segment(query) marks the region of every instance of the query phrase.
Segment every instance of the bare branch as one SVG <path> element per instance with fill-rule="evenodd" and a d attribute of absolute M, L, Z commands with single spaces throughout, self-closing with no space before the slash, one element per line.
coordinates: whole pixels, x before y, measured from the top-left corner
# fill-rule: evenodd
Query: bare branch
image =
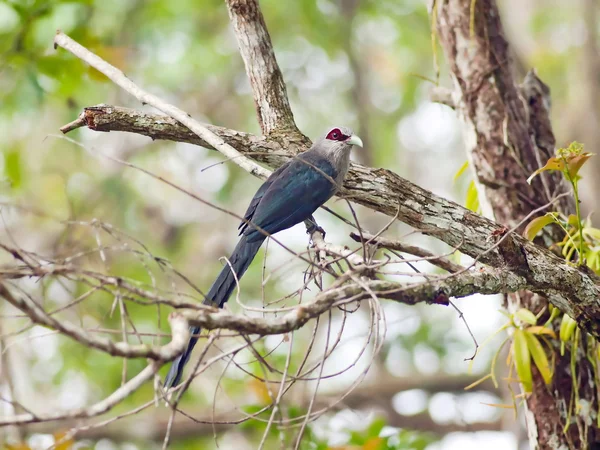
<path fill-rule="evenodd" d="M 144 104 L 148 104 L 169 115 L 184 125 L 216 149 L 228 157 L 245 170 L 263 179 L 269 176 L 270 172 L 241 154 L 215 134 L 190 117 L 187 113 L 172 105 L 165 103 L 157 97 L 141 89 L 122 72 L 82 46 L 63 33 L 58 31 L 54 39 L 55 46 L 61 46 L 105 75 L 116 84 L 139 100 Z"/>
<path fill-rule="evenodd" d="M 432 102 L 443 104 L 448 106 L 451 108 L 455 109 L 455 101 L 453 97 L 453 90 L 440 86 L 434 86 L 430 91 L 430 98 Z"/>
<path fill-rule="evenodd" d="M 65 412 L 55 412 L 47 414 L 41 414 L 25 413 L 6 418 L 0 417 L 0 426 L 16 425 L 63 420 L 94 417 L 105 413 L 130 395 L 156 374 L 162 365 L 156 361 L 152 361 L 142 371 L 103 400 L 86 408 L 80 408 Z"/>
<path fill-rule="evenodd" d="M 269 135 L 275 132 L 301 135 L 295 124 L 282 74 L 277 63 L 268 31 L 257 0 L 226 0 L 230 18 L 238 43 L 241 55 L 244 61 L 245 69 L 253 91 L 258 118 L 263 134 Z"/>
<path fill-rule="evenodd" d="M 26 295 L 14 296 L 4 283 L 0 282 L 0 296 L 27 315 L 33 322 L 58 331 L 88 347 L 103 351 L 113 356 L 119 356 L 129 358 L 150 358 L 164 363 L 174 359 L 185 350 L 190 335 L 188 323 L 183 315 L 177 312 L 170 313 L 169 322 L 172 332 L 172 340 L 168 344 L 158 347 L 143 345 L 134 345 L 123 342 L 114 342 L 108 339 L 92 335 L 83 329 L 65 321 L 60 321 L 49 315 L 35 302 Z"/>
<path fill-rule="evenodd" d="M 372 243 L 381 248 L 385 248 L 398 251 L 403 253 L 407 253 L 418 257 L 451 273 L 460 272 L 464 270 L 464 267 L 451 261 L 451 260 L 446 257 L 438 255 L 420 247 L 407 244 L 397 241 L 381 237 L 379 237 L 363 232 L 363 239 Z M 351 233 L 350 237 L 357 242 L 361 242 L 361 237 L 356 233 Z"/>
<path fill-rule="evenodd" d="M 435 280 L 408 285 L 394 282 L 377 280 L 363 280 L 359 283 L 351 282 L 341 285 L 345 277 L 340 278 L 334 286 L 320 293 L 310 302 L 294 308 L 286 314 L 274 318 L 252 317 L 231 314 L 223 310 L 207 311 L 209 310 L 193 311 L 185 310 L 181 312 L 192 325 L 207 329 L 228 329 L 243 333 L 265 335 L 283 334 L 299 329 L 310 320 L 326 312 L 336 305 L 370 298 L 372 292 L 379 298 L 384 298 L 411 305 L 421 303 L 448 304 L 449 297 L 464 297 L 475 293 L 488 294 L 515 292 L 528 286 L 525 278 L 515 275 L 510 272 L 490 269 L 479 269 Z"/>

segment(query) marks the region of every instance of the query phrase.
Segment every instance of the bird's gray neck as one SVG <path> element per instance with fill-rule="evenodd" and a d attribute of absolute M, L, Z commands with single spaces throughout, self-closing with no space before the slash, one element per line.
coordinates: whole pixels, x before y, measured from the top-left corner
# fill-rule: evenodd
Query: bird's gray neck
<path fill-rule="evenodd" d="M 329 149 L 323 150 L 320 149 L 316 151 L 319 153 L 331 163 L 334 168 L 336 172 L 335 181 L 338 186 L 338 189 L 342 187 L 344 179 L 349 169 L 350 157 L 350 150 L 343 147 L 338 148 Z"/>
<path fill-rule="evenodd" d="M 350 157 L 350 151 L 346 150 L 342 150 L 338 152 L 334 152 L 334 160 L 335 158 L 334 167 L 338 169 L 338 174 L 335 179 L 337 184 L 341 188 L 344 180 L 346 176 L 349 169 Z"/>

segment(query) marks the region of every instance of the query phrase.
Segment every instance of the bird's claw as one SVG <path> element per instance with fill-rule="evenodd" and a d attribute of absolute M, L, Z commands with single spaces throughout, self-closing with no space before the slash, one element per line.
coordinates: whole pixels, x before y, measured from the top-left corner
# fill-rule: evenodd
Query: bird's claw
<path fill-rule="evenodd" d="M 311 235 L 317 231 L 322 235 L 323 239 L 325 238 L 326 234 L 325 230 L 321 227 L 315 224 L 312 224 L 307 230 L 307 234 Z"/>

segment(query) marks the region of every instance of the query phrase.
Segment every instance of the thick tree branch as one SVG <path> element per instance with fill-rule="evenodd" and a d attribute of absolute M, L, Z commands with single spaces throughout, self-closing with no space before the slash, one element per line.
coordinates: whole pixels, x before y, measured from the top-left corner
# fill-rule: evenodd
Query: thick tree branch
<path fill-rule="evenodd" d="M 253 92 L 258 118 L 263 134 L 269 135 L 275 132 L 288 136 L 290 134 L 301 135 L 295 124 L 282 74 L 276 60 L 271 41 L 264 19 L 257 0 L 226 0 L 230 18 L 237 40 L 239 48 Z"/>
<path fill-rule="evenodd" d="M 549 289 L 554 304 L 579 322 L 581 326 L 595 336 L 600 338 L 600 293 L 595 275 L 566 263 L 551 252 L 530 242 L 513 232 L 506 236 L 506 228 L 405 180 L 389 170 L 369 168 L 353 163 L 342 195 L 364 206 L 393 217 L 400 211 L 400 220 L 457 248 L 463 253 L 489 265 L 523 275 L 528 279 L 528 289 L 542 293 Z M 127 130 L 157 138 L 165 138 L 202 145 L 185 127 L 165 117 L 136 112 L 130 109 L 107 106 L 96 106 L 84 109 L 85 124 L 92 129 L 102 131 Z M 285 142 L 257 137 L 253 135 L 219 127 L 212 127 L 223 139 L 258 161 L 277 167 L 286 159 L 283 155 L 291 156 L 307 149 L 300 141 Z"/>
<path fill-rule="evenodd" d="M 370 298 L 374 293 L 378 297 L 410 305 L 425 303 L 447 305 L 450 297 L 464 297 L 475 293 L 490 294 L 515 292 L 528 286 L 525 278 L 507 271 L 488 268 L 480 268 L 429 280 L 425 282 L 405 283 L 364 278 L 357 282 L 356 277 L 366 270 L 374 268 L 357 260 L 357 265 L 339 278 L 333 286 L 321 292 L 310 302 L 293 308 L 278 317 L 250 317 L 204 306 L 191 307 L 194 302 L 154 295 L 146 295 L 146 291 L 115 277 L 107 277 L 99 273 L 62 267 L 55 271 L 46 271 L 33 268 L 19 269 L 19 276 L 40 277 L 52 274 L 100 281 L 105 287 L 114 286 L 119 288 L 123 297 L 127 291 L 137 296 L 145 297 L 146 304 L 158 303 L 181 309 L 169 316 L 173 337 L 173 341 L 162 347 L 152 347 L 145 345 L 133 345 L 96 337 L 82 329 L 67 322 L 57 320 L 26 296 L 15 297 L 4 284 L 0 284 L 0 295 L 35 322 L 58 331 L 88 346 L 114 355 L 133 358 L 144 357 L 164 361 L 173 360 L 183 349 L 188 335 L 187 324 L 205 329 L 225 329 L 248 334 L 270 335 L 287 333 L 298 329 L 308 322 L 336 306 L 353 301 L 359 301 Z M 338 256 L 340 249 L 326 245 L 322 249 L 331 254 Z M 360 259 L 359 254 L 353 254 L 356 258 Z M 263 315 L 270 311 L 264 310 Z"/>
<path fill-rule="evenodd" d="M 433 102 L 443 104 L 448 106 L 454 109 L 455 107 L 455 102 L 453 96 L 454 95 L 452 90 L 441 86 L 434 86 L 430 91 L 430 100 Z"/>
<path fill-rule="evenodd" d="M 477 270 L 469 271 L 435 280 L 430 280 L 421 283 L 405 284 L 387 281 L 362 279 L 360 284 L 351 281 L 339 286 L 342 282 L 346 281 L 344 276 L 332 287 L 320 293 L 310 302 L 296 307 L 286 314 L 272 318 L 238 316 L 222 310 L 212 312 L 207 310 L 193 311 L 184 310 L 182 313 L 191 325 L 198 326 L 204 329 L 227 329 L 249 334 L 269 335 L 286 333 L 299 329 L 310 320 L 317 317 L 335 306 L 352 301 L 358 301 L 370 298 L 373 293 L 379 298 L 384 298 L 411 305 L 424 302 L 428 303 L 447 304 L 450 297 L 464 297 L 475 293 L 488 294 L 515 292 L 528 286 L 525 278 L 508 272 L 482 268 Z"/>

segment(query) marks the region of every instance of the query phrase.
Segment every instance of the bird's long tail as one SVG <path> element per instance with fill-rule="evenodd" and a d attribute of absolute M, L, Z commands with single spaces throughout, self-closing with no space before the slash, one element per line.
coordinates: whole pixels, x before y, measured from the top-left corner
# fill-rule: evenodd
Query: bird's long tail
<path fill-rule="evenodd" d="M 203 303 L 206 305 L 215 305 L 221 308 L 229 298 L 236 286 L 236 278 L 231 270 L 233 269 L 239 281 L 251 263 L 261 246 L 264 239 L 254 242 L 248 242 L 246 236 L 243 235 L 234 250 L 229 260 L 229 264 L 225 265 L 211 287 Z M 200 327 L 190 327 L 191 336 L 186 349 L 178 358 L 174 360 L 165 379 L 164 385 L 166 389 L 176 386 L 180 383 L 183 373 L 183 369 L 189 358 L 198 338 L 193 336 L 200 332 Z"/>

